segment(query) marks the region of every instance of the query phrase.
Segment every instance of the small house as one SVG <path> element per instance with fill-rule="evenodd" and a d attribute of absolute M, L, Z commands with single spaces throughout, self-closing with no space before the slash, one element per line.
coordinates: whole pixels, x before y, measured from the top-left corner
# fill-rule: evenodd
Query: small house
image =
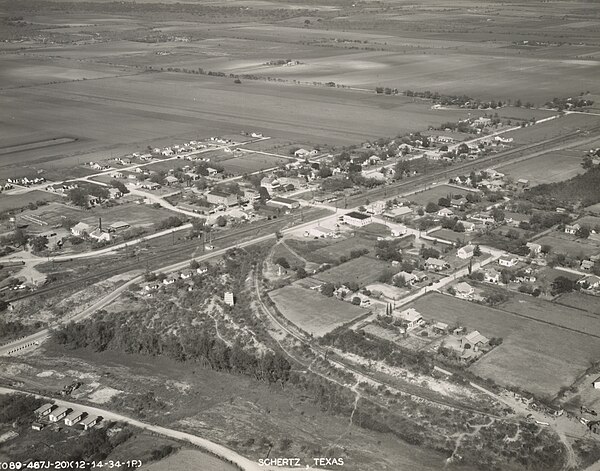
<path fill-rule="evenodd" d="M 91 226 L 85 223 L 81 222 L 80 222 L 71 228 L 71 232 L 74 236 L 79 237 L 84 237 L 92 231 Z"/>
<path fill-rule="evenodd" d="M 530 242 L 529 241 L 526 245 L 529 249 L 531 254 L 535 256 L 539 255 L 541 252 L 541 245 L 536 243 Z"/>
<path fill-rule="evenodd" d="M 465 259 L 470 258 L 474 256 L 475 246 L 474 246 L 470 244 L 463 247 L 459 248 L 457 252 L 457 256 L 462 259 Z"/>
<path fill-rule="evenodd" d="M 44 424 L 37 422 L 33 422 L 32 425 L 32 429 L 37 431 L 41 431 L 45 426 Z"/>
<path fill-rule="evenodd" d="M 48 414 L 48 418 L 50 422 L 57 422 L 65 417 L 70 409 L 68 407 L 60 406 Z"/>
<path fill-rule="evenodd" d="M 413 329 L 419 326 L 423 321 L 422 315 L 414 308 L 409 308 L 393 316 L 401 320 L 405 325 L 406 323 L 407 330 Z"/>
<path fill-rule="evenodd" d="M 456 296 L 465 299 L 467 299 L 472 297 L 474 293 L 474 288 L 467 283 L 465 282 L 459 282 L 461 283 L 457 283 L 454 287 L 454 290 L 456 294 Z"/>
<path fill-rule="evenodd" d="M 484 280 L 485 282 L 497 284 L 500 280 L 500 273 L 496 270 L 492 268 L 493 269 L 486 270 L 484 273 Z"/>
<path fill-rule="evenodd" d="M 564 232 L 568 234 L 575 235 L 581 228 L 581 227 L 578 223 L 571 225 L 566 225 L 564 231 Z"/>
<path fill-rule="evenodd" d="M 450 217 L 454 215 L 454 212 L 448 208 L 441 208 L 437 213 L 438 216 L 441 217 Z"/>
<path fill-rule="evenodd" d="M 372 222 L 372 218 L 370 215 L 362 213 L 355 211 L 351 211 L 353 212 L 346 213 L 343 217 L 344 222 L 352 226 L 358 227 L 362 227 L 367 225 Z"/>
<path fill-rule="evenodd" d="M 516 257 L 512 256 L 503 256 L 498 259 L 498 261 L 499 265 L 505 267 L 510 267 L 508 268 L 515 266 L 519 261 L 520 260 Z"/>
<path fill-rule="evenodd" d="M 583 260 L 580 265 L 581 270 L 588 271 L 592 270 L 594 266 L 594 262 L 590 260 Z"/>
<path fill-rule="evenodd" d="M 69 426 L 73 426 L 81 420 L 83 416 L 83 411 L 75 410 L 74 410 L 66 416 L 64 420 L 65 421 L 65 425 Z"/>
<path fill-rule="evenodd" d="M 446 262 L 442 260 L 430 257 L 425 262 L 425 267 L 427 270 L 434 271 L 440 271 L 450 267 L 450 265 Z"/>
<path fill-rule="evenodd" d="M 233 307 L 235 303 L 234 294 L 231 292 L 225 292 L 224 295 L 224 301 L 228 306 L 232 306 Z"/>
<path fill-rule="evenodd" d="M 600 377 L 597 377 L 592 383 L 593 388 L 596 389 L 600 389 Z"/>
<path fill-rule="evenodd" d="M 94 415 L 89 415 L 80 421 L 82 422 L 80 422 L 84 429 L 85 430 L 87 430 L 91 428 L 99 421 L 99 417 Z"/>
<path fill-rule="evenodd" d="M 51 403 L 46 403 L 35 410 L 34 413 L 36 416 L 40 416 L 40 417 L 48 415 L 55 406 Z"/>
<path fill-rule="evenodd" d="M 489 339 L 488 339 L 476 330 L 464 336 L 461 340 L 461 347 L 464 349 L 472 349 L 473 351 L 477 351 L 481 348 L 489 344 Z"/>

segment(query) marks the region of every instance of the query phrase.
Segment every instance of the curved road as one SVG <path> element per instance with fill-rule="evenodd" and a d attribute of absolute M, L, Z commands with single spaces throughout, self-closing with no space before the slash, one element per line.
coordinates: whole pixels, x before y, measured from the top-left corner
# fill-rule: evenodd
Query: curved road
<path fill-rule="evenodd" d="M 91 414 L 100 416 L 105 420 L 124 422 L 141 429 L 149 431 L 160 435 L 187 442 L 199 447 L 223 459 L 233 463 L 245 471 L 255 471 L 274 470 L 283 471 L 291 469 L 289 468 L 267 466 L 259 466 L 258 463 L 242 456 L 235 452 L 221 445 L 204 438 L 188 433 L 156 425 L 149 424 L 118 413 L 86 405 L 45 396 L 35 395 L 37 397 L 60 406 L 69 407 L 73 409 L 82 409 Z M 0 394 L 10 394 L 21 393 L 31 395 L 33 394 L 27 392 L 8 388 L 0 387 Z M 310 468 L 317 470 L 319 468 Z"/>

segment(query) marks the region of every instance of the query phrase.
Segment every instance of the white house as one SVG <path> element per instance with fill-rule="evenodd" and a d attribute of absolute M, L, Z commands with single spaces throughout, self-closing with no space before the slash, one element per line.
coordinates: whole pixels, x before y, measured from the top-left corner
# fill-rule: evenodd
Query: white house
<path fill-rule="evenodd" d="M 518 257 L 512 256 L 503 256 L 498 259 L 498 261 L 499 265 L 505 267 L 512 267 L 516 265 L 519 261 Z"/>
<path fill-rule="evenodd" d="M 300 207 L 300 203 L 298 201 L 286 198 L 280 197 L 275 197 L 268 201 L 268 205 L 272 205 L 285 208 L 288 209 L 295 209 Z"/>
<path fill-rule="evenodd" d="M 578 223 L 571 225 L 566 225 L 564 231 L 564 232 L 568 234 L 575 235 L 581 228 L 581 227 Z"/>
<path fill-rule="evenodd" d="M 234 306 L 235 302 L 234 295 L 232 292 L 225 292 L 224 295 L 224 303 L 230 306 Z"/>
<path fill-rule="evenodd" d="M 475 246 L 469 244 L 458 249 L 457 252 L 457 256 L 462 259 L 465 259 L 470 258 L 474 256 Z"/>
<path fill-rule="evenodd" d="M 450 217 L 454 215 L 454 212 L 448 208 L 441 208 L 437 213 L 438 216 L 441 217 Z"/>
<path fill-rule="evenodd" d="M 71 232 L 74 236 L 79 237 L 83 237 L 90 233 L 92 229 L 90 228 L 92 227 L 87 224 L 82 222 L 80 222 L 71 228 Z"/>
<path fill-rule="evenodd" d="M 430 257 L 426 260 L 425 265 L 426 269 L 430 270 L 431 271 L 440 271 L 444 269 L 449 268 L 449 263 L 445 262 L 442 260 Z"/>
<path fill-rule="evenodd" d="M 476 330 L 464 336 L 461 340 L 461 344 L 462 348 L 470 348 L 475 351 L 479 351 L 479 348 L 483 347 L 489 343 L 489 339 L 488 339 Z"/>
<path fill-rule="evenodd" d="M 84 429 L 85 430 L 87 430 L 91 428 L 98 422 L 99 418 L 98 416 L 92 415 L 88 415 L 87 417 L 80 422 Z"/>
<path fill-rule="evenodd" d="M 407 330 L 413 329 L 420 325 L 424 321 L 421 315 L 418 311 L 413 308 L 409 308 L 397 314 L 394 314 L 394 317 L 397 317 L 407 325 Z"/>
<path fill-rule="evenodd" d="M 525 244 L 529 249 L 531 254 L 533 255 L 537 255 L 541 253 L 541 245 L 536 243 L 530 242 L 529 242 Z"/>
<path fill-rule="evenodd" d="M 83 415 L 83 411 L 74 410 L 66 416 L 64 420 L 66 425 L 68 426 L 72 426 L 79 422 L 81 419 Z"/>
<path fill-rule="evenodd" d="M 460 282 L 455 285 L 454 288 L 457 297 L 467 299 L 473 296 L 475 289 L 467 283 L 465 282 Z"/>
<path fill-rule="evenodd" d="M 496 270 L 492 268 L 493 269 L 486 270 L 484 273 L 484 281 L 495 284 L 499 283 L 500 279 L 500 273 Z"/>
<path fill-rule="evenodd" d="M 587 275 L 577 281 L 577 285 L 578 284 L 588 289 L 596 289 L 600 288 L 600 277 L 599 277 L 595 275 Z"/>
<path fill-rule="evenodd" d="M 48 418 L 50 422 L 57 422 L 62 419 L 66 416 L 69 409 L 68 407 L 60 406 L 53 411 L 49 413 Z"/>
<path fill-rule="evenodd" d="M 352 226 L 358 227 L 362 227 L 371 223 L 373 218 L 370 215 L 354 211 L 351 212 L 347 213 L 343 216 L 344 222 Z"/>

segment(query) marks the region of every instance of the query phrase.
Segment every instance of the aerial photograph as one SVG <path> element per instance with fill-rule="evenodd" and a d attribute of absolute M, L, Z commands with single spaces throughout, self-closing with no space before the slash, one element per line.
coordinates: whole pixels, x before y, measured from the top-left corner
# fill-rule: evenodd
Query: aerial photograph
<path fill-rule="evenodd" d="M 298 469 L 353 471 L 600 471 L 600 0 L 0 0 L 0 470 L 287 471 Z"/>

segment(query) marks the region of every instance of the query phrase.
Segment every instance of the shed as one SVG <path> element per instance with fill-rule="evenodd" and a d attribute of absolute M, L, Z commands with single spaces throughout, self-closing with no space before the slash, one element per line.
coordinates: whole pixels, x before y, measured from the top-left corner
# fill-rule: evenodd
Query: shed
<path fill-rule="evenodd" d="M 61 406 L 52 411 L 48 416 L 48 418 L 50 422 L 57 422 L 65 417 L 70 409 L 67 407 Z"/>
<path fill-rule="evenodd" d="M 44 416 L 50 413 L 53 408 L 55 407 L 54 404 L 50 403 L 46 403 L 35 410 L 34 413 L 37 416 Z"/>
<path fill-rule="evenodd" d="M 84 430 L 88 430 L 88 429 L 93 427 L 99 421 L 99 417 L 94 415 L 89 415 L 80 421 L 81 425 L 83 425 Z"/>
<path fill-rule="evenodd" d="M 65 418 L 65 424 L 68 426 L 72 426 L 79 422 L 82 419 L 83 415 L 83 411 L 75 410 L 72 411 L 72 412 L 68 414 Z"/>

